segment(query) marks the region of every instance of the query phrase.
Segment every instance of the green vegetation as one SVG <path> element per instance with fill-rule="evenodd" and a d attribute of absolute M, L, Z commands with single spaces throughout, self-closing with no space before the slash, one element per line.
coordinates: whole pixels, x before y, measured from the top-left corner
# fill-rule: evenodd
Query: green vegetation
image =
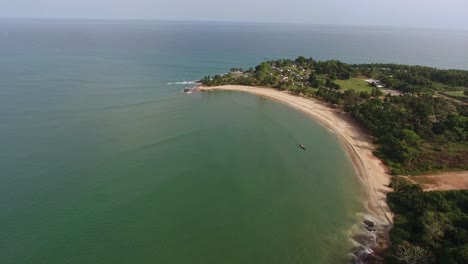
<path fill-rule="evenodd" d="M 359 65 L 353 65 L 353 68 L 362 75 L 379 79 L 388 86 L 404 92 L 413 93 L 434 91 L 446 88 L 464 87 L 468 87 L 468 71 L 460 70 L 442 70 L 430 67 L 393 64 L 361 64 Z"/>
<path fill-rule="evenodd" d="M 347 110 L 368 129 L 377 139 L 379 146 L 378 150 L 375 154 L 384 159 L 391 168 L 393 174 L 421 174 L 429 171 L 468 170 L 468 127 L 467 106 L 457 105 L 447 100 L 425 94 L 417 96 L 407 94 L 402 96 L 387 96 L 382 100 L 378 98 L 373 98 L 359 102 L 354 102 L 347 106 Z"/>
<path fill-rule="evenodd" d="M 342 90 L 349 90 L 353 89 L 357 92 L 366 92 L 371 93 L 373 88 L 373 87 L 368 84 L 363 78 L 358 78 L 354 77 L 347 80 L 336 80 L 335 82 L 340 85 Z"/>
<path fill-rule="evenodd" d="M 449 91 L 444 93 L 447 94 L 451 96 L 460 97 L 468 97 L 468 90 L 464 91 Z"/>
<path fill-rule="evenodd" d="M 395 191 L 388 194 L 389 206 L 395 214 L 393 228 L 390 232 L 391 240 L 393 244 L 386 257 L 387 263 L 468 263 L 468 191 L 423 192 L 420 186 L 412 184 L 401 178 L 394 178 L 392 184 Z"/>
<path fill-rule="evenodd" d="M 347 112 L 372 133 L 378 146 L 376 153 L 390 168 L 393 174 L 420 174 L 437 171 L 460 170 L 468 170 L 468 104 L 463 102 L 468 96 L 468 71 L 458 70 L 441 70 L 428 67 L 391 64 L 366 64 L 352 65 L 333 60 L 321 62 L 309 58 L 299 57 L 294 60 L 265 61 L 253 69 L 239 73 L 238 68 L 227 74 L 204 78 L 200 81 L 207 86 L 231 84 L 274 87 L 292 93 L 325 101 Z M 392 183 L 395 192 L 388 194 L 389 205 L 395 214 L 394 227 L 390 233 L 393 245 L 384 257 L 387 263 L 468 263 L 468 191 L 432 192 L 423 192 L 420 186 L 409 183 L 395 176 Z M 401 91 L 399 96 L 383 95 L 380 87 Z M 370 85 L 361 76 L 374 79 Z"/>
<path fill-rule="evenodd" d="M 273 61 L 266 61 L 257 66 L 246 71 L 239 75 L 233 74 L 233 70 L 238 70 L 234 67 L 230 73 L 224 75 L 206 76 L 200 81 L 207 86 L 214 86 L 226 84 L 231 84 L 257 86 L 265 86 L 277 88 L 281 90 L 287 90 L 293 93 L 300 94 L 307 96 L 312 96 L 317 90 L 317 88 L 327 87 L 337 89 L 341 87 L 331 79 L 329 74 L 336 78 L 346 75 L 340 67 L 345 67 L 343 63 L 335 61 L 331 62 L 317 62 L 311 58 L 307 59 L 303 57 L 300 57 L 295 60 L 289 60 L 289 59 Z M 335 69 L 336 73 L 330 74 L 331 69 Z"/>
<path fill-rule="evenodd" d="M 311 86 L 313 79 L 306 78 L 313 74 L 316 79 L 324 81 L 329 80 L 340 85 L 345 85 L 345 90 L 353 88 L 359 90 L 359 83 L 352 77 L 364 76 L 368 78 L 378 79 L 384 85 L 402 92 L 414 94 L 423 93 L 448 92 L 459 92 L 463 93 L 468 86 L 468 71 L 460 70 L 443 70 L 429 67 L 392 64 L 347 64 L 336 60 L 324 61 L 316 61 L 311 58 L 306 58 L 301 56 L 294 60 L 287 59 L 272 61 L 265 61 L 255 68 L 243 72 L 242 78 L 238 78 L 230 79 L 220 75 L 213 78 L 204 78 L 202 81 L 206 86 L 224 84 L 243 84 L 260 85 L 263 83 L 274 87 L 287 89 L 288 84 L 295 83 Z M 350 80 L 350 78 L 357 83 L 340 82 L 340 80 Z M 232 68 L 232 72 L 242 72 L 242 69 Z"/>

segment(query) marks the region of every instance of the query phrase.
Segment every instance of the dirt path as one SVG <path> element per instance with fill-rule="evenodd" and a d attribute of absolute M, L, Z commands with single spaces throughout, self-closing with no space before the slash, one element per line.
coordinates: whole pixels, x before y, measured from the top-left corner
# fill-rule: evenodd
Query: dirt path
<path fill-rule="evenodd" d="M 457 190 L 468 190 L 468 171 L 463 171 L 459 172 L 449 172 L 437 174 L 430 175 L 414 176 L 401 176 L 410 181 L 418 184 L 422 186 L 425 191 L 434 191 Z"/>

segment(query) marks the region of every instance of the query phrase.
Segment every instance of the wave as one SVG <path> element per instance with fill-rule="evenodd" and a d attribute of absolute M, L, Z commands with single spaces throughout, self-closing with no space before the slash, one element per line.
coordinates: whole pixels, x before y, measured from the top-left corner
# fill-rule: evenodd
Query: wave
<path fill-rule="evenodd" d="M 194 84 L 198 81 L 182 81 L 178 82 L 172 82 L 166 84 L 168 85 L 185 85 L 190 84 Z"/>
<path fill-rule="evenodd" d="M 376 252 L 374 250 L 377 248 L 381 247 L 380 243 L 386 240 L 378 235 L 384 233 L 386 228 L 382 222 L 371 214 L 357 213 L 356 215 L 360 221 L 352 226 L 349 231 L 351 243 L 352 243 L 353 247 L 351 251 L 348 255 L 352 259 L 351 263 L 356 264 L 360 264 L 367 263 L 366 259 L 370 256 L 375 256 Z"/>

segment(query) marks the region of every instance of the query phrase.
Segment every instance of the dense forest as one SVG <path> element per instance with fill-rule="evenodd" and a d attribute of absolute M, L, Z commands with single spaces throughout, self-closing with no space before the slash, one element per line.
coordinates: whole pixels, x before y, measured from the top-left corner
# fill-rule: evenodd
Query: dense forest
<path fill-rule="evenodd" d="M 457 105 L 445 99 L 425 94 L 418 96 L 407 94 L 399 96 L 386 96 L 382 99 L 374 98 L 363 100 L 351 91 L 346 91 L 343 96 L 344 104 L 347 111 L 364 125 L 376 138 L 376 142 L 379 146 L 376 155 L 384 159 L 394 174 L 419 174 L 431 171 L 468 170 L 468 119 L 467 115 L 468 109 L 467 105 Z"/>
<path fill-rule="evenodd" d="M 378 148 L 375 154 L 383 159 L 390 168 L 393 174 L 415 175 L 430 172 L 454 170 L 468 170 L 468 106 L 463 100 L 468 99 L 464 94 L 468 86 L 468 71 L 458 70 L 443 70 L 429 67 L 392 64 L 347 64 L 336 60 L 324 61 L 317 61 L 311 58 L 299 57 L 294 60 L 287 59 L 262 62 L 259 66 L 245 70 L 233 68 L 228 74 L 203 77 L 201 81 L 203 85 L 210 86 L 229 84 L 272 87 L 307 97 L 311 97 L 329 102 L 333 107 L 342 109 L 347 112 L 368 129 L 375 138 Z M 365 78 L 370 78 L 368 87 L 344 88 L 339 85 L 360 81 L 365 84 Z M 461 95 L 455 99 L 449 98 L 443 93 L 458 91 Z M 393 96 L 384 92 L 382 88 L 398 91 L 399 96 Z"/>
<path fill-rule="evenodd" d="M 399 177 L 394 177 L 392 184 L 395 192 L 387 194 L 390 208 L 395 214 L 393 228 L 390 232 L 392 247 L 387 253 L 386 263 L 444 263 L 448 264 L 457 263 L 468 263 L 468 190 L 462 191 L 423 192 L 420 186 L 412 184 Z"/>

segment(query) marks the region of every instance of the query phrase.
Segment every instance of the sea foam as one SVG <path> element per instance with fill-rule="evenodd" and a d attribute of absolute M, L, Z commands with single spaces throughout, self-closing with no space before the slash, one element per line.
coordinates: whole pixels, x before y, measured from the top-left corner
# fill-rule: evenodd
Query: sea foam
<path fill-rule="evenodd" d="M 195 81 L 182 81 L 178 82 L 170 82 L 166 84 L 168 85 L 182 85 L 193 84 L 197 82 Z"/>

